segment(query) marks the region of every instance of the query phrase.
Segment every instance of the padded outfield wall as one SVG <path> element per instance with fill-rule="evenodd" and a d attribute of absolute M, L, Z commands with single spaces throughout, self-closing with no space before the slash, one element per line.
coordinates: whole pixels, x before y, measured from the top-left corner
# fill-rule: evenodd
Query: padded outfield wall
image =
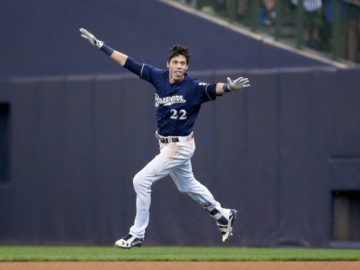
<path fill-rule="evenodd" d="M 194 175 L 208 187 L 223 205 L 239 209 L 239 219 L 232 244 L 250 246 L 286 245 L 327 246 L 331 238 L 331 195 L 333 190 L 357 189 L 359 185 L 358 160 L 360 132 L 358 128 L 360 111 L 357 101 L 360 97 L 357 85 L 353 83 L 359 76 L 359 70 L 336 70 L 332 68 L 260 70 L 202 73 L 197 76 L 205 81 L 216 81 L 226 75 L 245 74 L 252 80 L 251 89 L 218 98 L 215 102 L 204 104 L 195 128 L 197 150 L 193 159 Z M 2 91 L 1 101 L 9 101 L 11 109 L 11 181 L 1 185 L 1 242 L 20 243 L 84 243 L 88 244 L 109 243 L 126 232 L 134 219 L 135 195 L 132 186 L 132 178 L 159 150 L 154 134 L 154 93 L 151 85 L 132 76 L 111 76 L 64 77 L 41 79 L 20 79 L 1 84 L 1 89 L 9 89 L 7 98 Z M 179 193 L 169 176 L 153 186 L 150 228 L 147 233 L 147 244 L 214 245 L 220 243 L 217 228 L 204 210 L 189 198 Z M 344 163 L 350 158 L 355 164 Z"/>
<path fill-rule="evenodd" d="M 134 218 L 135 210 L 135 194 L 132 187 L 132 177 L 159 151 L 155 137 L 154 94 L 151 85 L 126 72 L 80 38 L 76 28 L 83 26 L 92 30 L 115 47 L 120 48 L 138 59 L 164 68 L 167 48 L 178 42 L 189 46 L 194 56 L 189 74 L 208 82 L 224 81 L 227 76 L 246 75 L 253 83 L 250 89 L 220 98 L 203 106 L 195 127 L 196 152 L 193 158 L 194 173 L 198 180 L 205 184 L 222 204 L 240 210 L 232 246 L 331 246 L 334 190 L 360 190 L 359 92 L 357 83 L 360 73 L 358 69 L 340 70 L 314 60 L 276 48 L 156 1 L 107 1 L 99 8 L 97 1 L 88 1 L 88 11 L 83 13 L 81 4 L 70 1 L 38 1 L 31 4 L 27 1 L 6 1 L 1 11 L 0 24 L 5 42 L 1 42 L 0 95 L 2 134 L 2 161 L 6 159 L 8 180 L 0 183 L 0 243 L 41 244 L 48 243 L 109 244 L 126 233 Z M 219 245 L 220 237 L 214 222 L 202 208 L 179 192 L 169 177 L 154 185 L 150 223 L 146 239 L 147 245 Z"/>

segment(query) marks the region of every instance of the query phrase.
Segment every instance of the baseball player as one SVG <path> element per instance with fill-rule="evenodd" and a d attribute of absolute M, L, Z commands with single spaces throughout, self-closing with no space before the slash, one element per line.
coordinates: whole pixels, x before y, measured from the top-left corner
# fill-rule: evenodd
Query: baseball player
<path fill-rule="evenodd" d="M 151 188 L 154 183 L 168 175 L 172 178 L 179 191 L 187 194 L 201 205 L 214 218 L 222 236 L 222 242 L 226 243 L 232 234 L 233 226 L 238 212 L 234 209 L 223 208 L 206 187 L 196 180 L 192 171 L 191 159 L 195 150 L 195 145 L 193 131 L 193 126 L 199 112 L 202 103 L 214 100 L 218 96 L 250 86 L 249 79 L 242 77 L 232 80 L 228 78 L 226 83 L 207 84 L 186 74 L 191 56 L 187 48 L 180 45 L 176 45 L 170 49 L 167 65 L 168 70 L 163 70 L 147 64 L 139 63 L 132 58 L 106 45 L 85 29 L 80 28 L 81 36 L 98 48 L 122 66 L 152 84 L 155 89 L 155 100 L 157 127 L 156 136 L 160 146 L 160 153 L 151 160 L 133 179 L 133 183 L 136 194 L 136 214 L 134 223 L 128 234 L 115 242 L 115 247 L 129 249 L 135 246 L 143 246 L 145 230 L 149 222 L 149 211 L 151 200 Z"/>

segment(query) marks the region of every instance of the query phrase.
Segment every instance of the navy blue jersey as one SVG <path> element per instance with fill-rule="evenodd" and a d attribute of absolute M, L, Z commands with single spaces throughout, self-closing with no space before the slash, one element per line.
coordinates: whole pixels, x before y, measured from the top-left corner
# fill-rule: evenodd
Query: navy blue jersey
<path fill-rule="evenodd" d="M 216 99 L 216 84 L 211 85 L 200 81 L 199 80 L 186 75 L 182 81 L 172 84 L 169 81 L 169 71 L 156 68 L 146 64 L 140 64 L 128 57 L 124 67 L 136 74 L 141 78 L 151 83 L 155 88 L 155 101 L 157 126 L 159 134 L 163 136 L 187 136 L 192 132 L 193 126 L 200 109 L 202 103 Z"/>

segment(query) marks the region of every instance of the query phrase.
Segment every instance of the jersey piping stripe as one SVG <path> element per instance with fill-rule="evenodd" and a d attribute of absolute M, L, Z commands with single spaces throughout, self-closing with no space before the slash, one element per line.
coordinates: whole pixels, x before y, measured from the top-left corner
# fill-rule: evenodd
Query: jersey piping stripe
<path fill-rule="evenodd" d="M 140 72 L 140 78 L 142 78 L 142 74 L 145 64 L 143 64 Z"/>
<path fill-rule="evenodd" d="M 207 89 L 209 85 L 207 85 L 205 89 L 205 91 L 207 95 L 210 100 L 213 100 L 209 94 L 208 93 Z"/>

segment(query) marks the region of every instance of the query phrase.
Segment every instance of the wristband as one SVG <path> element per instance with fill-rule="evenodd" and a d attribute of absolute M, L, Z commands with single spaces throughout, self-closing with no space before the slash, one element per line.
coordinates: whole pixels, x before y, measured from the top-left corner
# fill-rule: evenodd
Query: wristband
<path fill-rule="evenodd" d="M 104 43 L 100 49 L 102 51 L 109 56 L 111 56 L 114 51 L 114 49 L 110 47 L 105 44 Z"/>
<path fill-rule="evenodd" d="M 230 92 L 231 91 L 227 83 L 226 82 L 223 86 L 223 89 L 225 93 Z"/>

